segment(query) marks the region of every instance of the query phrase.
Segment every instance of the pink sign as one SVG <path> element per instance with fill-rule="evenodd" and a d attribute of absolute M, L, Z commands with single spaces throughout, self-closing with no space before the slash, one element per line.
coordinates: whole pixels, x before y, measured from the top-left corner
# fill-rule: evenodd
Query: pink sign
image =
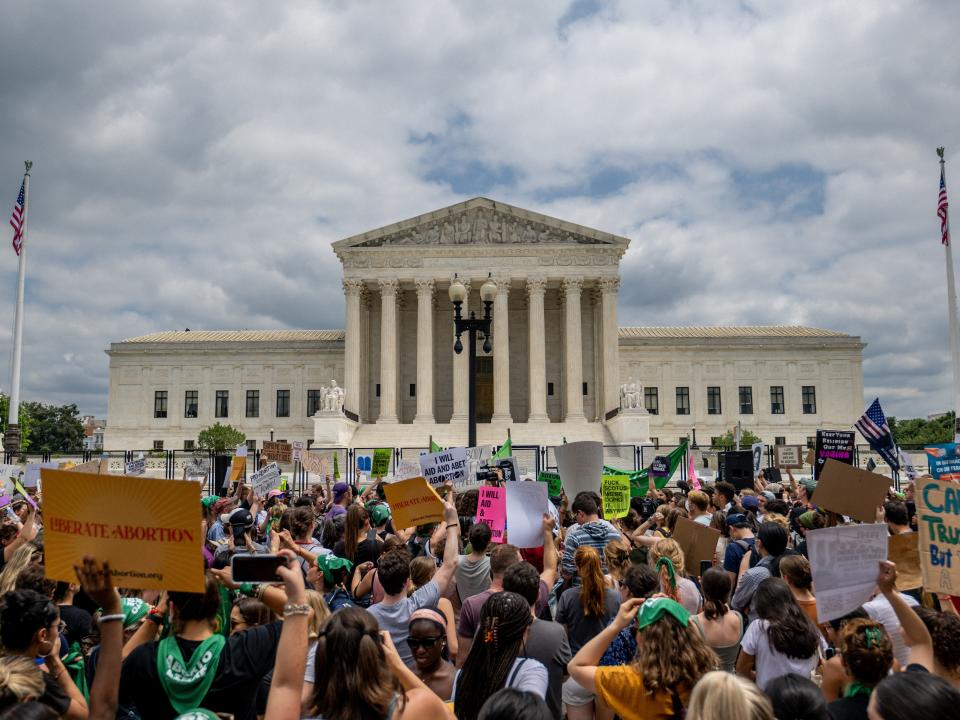
<path fill-rule="evenodd" d="M 479 492 L 476 521 L 487 524 L 491 530 L 491 541 L 497 543 L 503 543 L 506 523 L 506 504 L 505 489 L 501 487 L 481 486 Z"/>
<path fill-rule="evenodd" d="M 692 453 L 689 454 L 688 476 L 691 485 L 694 490 L 701 490 L 702 486 L 696 472 L 694 457 Z"/>

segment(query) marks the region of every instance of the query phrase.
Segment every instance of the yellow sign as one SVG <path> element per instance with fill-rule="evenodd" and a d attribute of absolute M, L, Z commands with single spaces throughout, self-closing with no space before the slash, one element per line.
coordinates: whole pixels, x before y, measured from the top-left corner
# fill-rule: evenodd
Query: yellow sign
<path fill-rule="evenodd" d="M 163 589 L 190 592 L 203 592 L 204 586 L 199 483 L 42 469 L 41 473 L 44 492 L 44 533 L 46 574 L 49 579 L 76 582 L 74 568 L 86 554 L 110 564 L 116 584 L 121 587 L 141 589 Z"/>
<path fill-rule="evenodd" d="M 601 492 L 604 518 L 609 520 L 626 516 L 630 509 L 630 475 L 620 474 L 622 475 L 601 475 Z"/>
<path fill-rule="evenodd" d="M 245 472 L 246 456 L 234 456 L 232 460 L 229 482 L 233 482 L 242 481 L 245 476 Z"/>
<path fill-rule="evenodd" d="M 398 530 L 443 520 L 444 503 L 436 492 L 422 476 L 401 481 L 382 485 L 392 514 L 394 527 Z"/>

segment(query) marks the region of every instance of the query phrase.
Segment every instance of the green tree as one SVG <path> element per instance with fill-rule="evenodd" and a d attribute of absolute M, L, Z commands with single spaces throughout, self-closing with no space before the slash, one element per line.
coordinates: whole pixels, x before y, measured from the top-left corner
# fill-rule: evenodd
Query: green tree
<path fill-rule="evenodd" d="M 31 439 L 31 418 L 26 412 L 24 403 L 21 403 L 18 412 L 19 425 L 21 436 L 21 450 L 25 452 L 30 449 Z M 0 394 L 0 434 L 5 434 L 8 422 L 9 400 L 8 395 Z"/>
<path fill-rule="evenodd" d="M 750 449 L 751 444 L 762 442 L 762 439 L 748 429 L 742 428 L 741 432 L 740 449 Z M 736 443 L 733 429 L 724 435 L 718 438 L 718 442 L 713 445 L 716 447 L 735 447 Z"/>
<path fill-rule="evenodd" d="M 941 416 L 930 420 L 922 418 L 899 420 L 895 417 L 888 417 L 888 422 L 896 443 L 900 445 L 919 445 L 952 442 L 954 429 L 954 412 L 949 412 Z"/>
<path fill-rule="evenodd" d="M 35 452 L 72 452 L 83 449 L 84 432 L 77 406 L 73 404 L 58 406 L 32 402 L 21 404 L 21 412 L 30 418 L 30 449 Z"/>
<path fill-rule="evenodd" d="M 231 426 L 217 423 L 215 425 L 207 428 L 199 433 L 198 440 L 198 445 L 199 449 L 218 451 L 233 450 L 240 444 L 245 442 L 246 438 L 245 434 Z"/>

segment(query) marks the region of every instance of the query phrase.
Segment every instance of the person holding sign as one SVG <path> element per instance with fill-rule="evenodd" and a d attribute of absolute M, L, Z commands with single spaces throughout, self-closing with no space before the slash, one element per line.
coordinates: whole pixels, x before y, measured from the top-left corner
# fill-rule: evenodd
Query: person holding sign
<path fill-rule="evenodd" d="M 0 571 L 2 571 L 7 562 L 11 560 L 19 548 L 34 540 L 38 532 L 36 512 L 36 507 L 24 504 L 25 512 L 22 525 L 17 533 L 11 530 L 11 536 L 4 535 L 4 543 L 0 557 Z M 12 525 L 3 527 L 12 529 L 17 526 Z"/>

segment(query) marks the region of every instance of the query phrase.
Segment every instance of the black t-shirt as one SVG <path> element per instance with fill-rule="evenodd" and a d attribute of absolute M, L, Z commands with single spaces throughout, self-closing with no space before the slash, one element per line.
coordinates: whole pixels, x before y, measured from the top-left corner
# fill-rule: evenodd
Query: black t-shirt
<path fill-rule="evenodd" d="M 367 562 L 372 562 L 376 563 L 380 554 L 380 545 L 376 540 L 368 539 L 364 539 L 358 545 L 353 562 L 355 566 Z M 345 544 L 343 540 L 339 540 L 335 545 L 332 552 L 339 557 L 345 557 Z"/>
<path fill-rule="evenodd" d="M 92 619 L 90 613 L 80 608 L 75 607 L 71 605 L 59 605 L 61 620 L 65 623 L 66 627 L 65 635 L 68 647 L 75 642 L 79 642 L 83 638 L 91 633 Z"/>
<path fill-rule="evenodd" d="M 275 622 L 238 633 L 228 638 L 220 659 L 212 685 L 200 704 L 204 708 L 215 712 L 233 714 L 236 720 L 254 720 L 256 716 L 256 700 L 261 679 L 273 669 L 282 623 Z M 157 663 L 157 642 L 150 642 L 134 650 L 123 664 L 120 682 L 120 704 L 129 707 L 136 707 L 142 720 L 166 720 L 177 716 L 166 695 L 160 682 Z M 186 661 L 201 642 L 176 638 Z"/>
<path fill-rule="evenodd" d="M 42 704 L 46 705 L 52 709 L 59 715 L 64 715 L 67 711 L 71 702 L 70 697 L 57 681 L 52 677 L 50 673 L 44 672 L 43 677 L 45 686 L 44 693 L 39 699 Z"/>
<path fill-rule="evenodd" d="M 867 708 L 869 703 L 869 695 L 860 695 L 850 698 L 841 698 L 832 702 L 828 706 L 828 712 L 831 720 L 868 720 Z"/>

